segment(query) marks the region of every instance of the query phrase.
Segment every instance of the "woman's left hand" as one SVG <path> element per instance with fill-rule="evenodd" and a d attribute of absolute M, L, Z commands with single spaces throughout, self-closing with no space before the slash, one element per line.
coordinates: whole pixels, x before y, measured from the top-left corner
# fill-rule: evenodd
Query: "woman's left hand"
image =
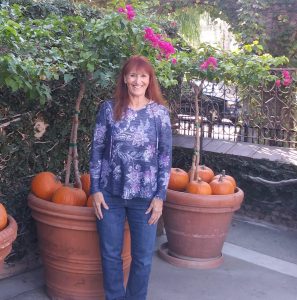
<path fill-rule="evenodd" d="M 148 222 L 148 224 L 152 225 L 157 223 L 162 214 L 163 204 L 163 200 L 157 198 L 153 198 L 149 207 L 145 213 L 146 214 L 150 213 L 151 211 L 151 216 Z"/>

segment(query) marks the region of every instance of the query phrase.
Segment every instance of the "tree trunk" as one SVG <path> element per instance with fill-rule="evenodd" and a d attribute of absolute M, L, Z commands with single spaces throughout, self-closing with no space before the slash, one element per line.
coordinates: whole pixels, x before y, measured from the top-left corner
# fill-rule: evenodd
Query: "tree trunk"
<path fill-rule="evenodd" d="M 71 164 L 73 160 L 74 169 L 75 185 L 75 186 L 79 188 L 83 187 L 82 186 L 80 179 L 80 177 L 78 165 L 78 161 L 77 140 L 77 135 L 79 120 L 80 104 L 85 94 L 86 87 L 86 83 L 85 82 L 81 82 L 80 84 L 80 88 L 78 96 L 76 100 L 75 111 L 72 122 L 72 125 L 70 137 L 70 141 L 68 154 L 66 168 L 65 185 L 69 185 L 69 182 L 71 170 Z"/>

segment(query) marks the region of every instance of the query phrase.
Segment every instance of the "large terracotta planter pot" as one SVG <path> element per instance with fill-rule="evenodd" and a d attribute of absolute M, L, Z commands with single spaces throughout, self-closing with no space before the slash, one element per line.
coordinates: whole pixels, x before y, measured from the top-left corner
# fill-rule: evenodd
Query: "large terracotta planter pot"
<path fill-rule="evenodd" d="M 4 264 L 4 260 L 10 252 L 12 248 L 12 244 L 15 239 L 16 239 L 17 235 L 17 229 L 18 227 L 16 222 L 12 216 L 8 215 L 8 225 L 1 231 L 0 232 L 0 274 L 3 269 Z"/>
<path fill-rule="evenodd" d="M 234 211 L 239 209 L 244 197 L 244 192 L 237 187 L 235 193 L 227 195 L 199 195 L 175 191 L 168 189 L 163 214 L 165 228 L 168 242 L 162 245 L 159 252 L 162 258 L 175 265 L 183 267 L 196 268 L 213 268 L 218 266 L 223 262 L 222 251 L 223 246 Z"/>
<path fill-rule="evenodd" d="M 77 207 L 57 204 L 40 199 L 31 194 L 27 197 L 29 206 L 32 210 L 32 216 L 36 220 L 39 244 L 40 250 L 45 272 L 45 280 L 48 294 L 52 299 L 67 300 L 93 300 L 104 299 L 101 259 L 100 254 L 98 236 L 96 228 L 96 221 L 93 208 L 85 207 Z M 127 281 L 131 260 L 130 251 L 130 234 L 128 224 L 125 229 L 124 244 L 122 255 L 125 284 Z"/>

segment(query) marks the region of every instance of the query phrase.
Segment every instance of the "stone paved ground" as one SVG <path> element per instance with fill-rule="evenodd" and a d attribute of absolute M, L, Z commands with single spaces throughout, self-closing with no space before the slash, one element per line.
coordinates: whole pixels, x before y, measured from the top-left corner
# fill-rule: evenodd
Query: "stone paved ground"
<path fill-rule="evenodd" d="M 297 300 L 297 232 L 295 231 L 262 223 L 256 223 L 249 219 L 238 218 L 233 220 L 228 237 L 223 249 L 225 260 L 220 268 L 209 270 L 199 270 L 178 268 L 167 263 L 160 259 L 156 253 L 154 259 L 148 296 L 148 300 L 238 300 L 281 300 Z M 33 271 L 5 279 L 0 280 L 0 300 L 48 300 L 45 291 L 42 268 L 40 267 Z M 156 249 L 167 239 L 164 234 L 156 241 Z"/>

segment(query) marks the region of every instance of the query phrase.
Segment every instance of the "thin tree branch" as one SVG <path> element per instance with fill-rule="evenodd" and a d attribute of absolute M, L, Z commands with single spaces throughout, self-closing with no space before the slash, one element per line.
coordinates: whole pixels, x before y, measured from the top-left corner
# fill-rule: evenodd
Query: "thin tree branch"
<path fill-rule="evenodd" d="M 195 142 L 195 154 L 194 152 L 195 159 L 193 159 L 192 164 L 192 170 L 194 174 L 194 177 L 191 176 L 191 179 L 197 180 L 199 176 L 198 175 L 198 170 L 200 162 L 200 155 L 201 149 L 200 140 L 200 136 L 201 130 L 200 132 L 201 124 L 201 118 L 199 118 L 199 98 L 202 92 L 204 81 L 205 80 L 201 80 L 200 84 L 196 85 L 195 81 L 191 81 L 192 88 L 194 89 L 195 95 L 195 127 L 196 131 Z"/>
<path fill-rule="evenodd" d="M 80 84 L 80 88 L 78 96 L 76 100 L 75 111 L 72 122 L 72 126 L 71 133 L 70 142 L 67 160 L 66 168 L 65 185 L 69 185 L 70 174 L 71 170 L 71 164 L 73 160 L 75 182 L 75 184 L 78 188 L 82 187 L 80 179 L 80 177 L 78 165 L 78 161 L 77 140 L 77 135 L 79 120 L 80 105 L 83 98 L 85 94 L 86 87 L 86 83 L 85 82 L 81 82 Z"/>
<path fill-rule="evenodd" d="M 264 179 L 260 177 L 256 177 L 248 175 L 243 176 L 255 182 L 260 183 L 267 185 L 279 186 L 283 186 L 291 184 L 293 184 L 297 183 L 297 179 L 292 179 L 277 181 L 271 181 Z"/>

